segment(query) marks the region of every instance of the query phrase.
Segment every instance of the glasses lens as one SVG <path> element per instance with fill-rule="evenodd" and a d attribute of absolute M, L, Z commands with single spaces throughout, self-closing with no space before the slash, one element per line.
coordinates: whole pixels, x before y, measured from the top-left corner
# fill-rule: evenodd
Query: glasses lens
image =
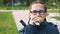
<path fill-rule="evenodd" d="M 42 10 L 36 11 L 38 10 L 29 11 L 32 13 L 44 13 L 46 12 Z"/>

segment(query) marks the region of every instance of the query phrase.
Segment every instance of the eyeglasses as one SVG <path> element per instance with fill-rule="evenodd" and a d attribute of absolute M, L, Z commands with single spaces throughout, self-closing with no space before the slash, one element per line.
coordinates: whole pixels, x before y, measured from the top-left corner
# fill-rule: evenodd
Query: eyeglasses
<path fill-rule="evenodd" d="M 36 11 L 38 10 L 34 10 L 29 12 L 32 13 L 34 15 L 38 14 L 37 13 L 41 14 L 42 13 L 46 13 L 46 11 L 42 10 Z"/>
<path fill-rule="evenodd" d="M 42 10 L 36 11 L 38 10 L 29 11 L 32 13 L 45 13 L 47 11 Z"/>

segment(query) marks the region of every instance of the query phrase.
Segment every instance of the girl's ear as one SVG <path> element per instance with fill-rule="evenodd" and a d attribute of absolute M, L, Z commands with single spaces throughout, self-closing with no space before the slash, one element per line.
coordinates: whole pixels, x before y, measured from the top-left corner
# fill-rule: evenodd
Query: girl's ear
<path fill-rule="evenodd" d="M 28 12 L 29 18 L 31 16 L 30 12 L 29 14 Z"/>
<path fill-rule="evenodd" d="M 46 11 L 46 16 L 48 16 L 48 13 Z"/>
<path fill-rule="evenodd" d="M 31 14 L 29 13 L 28 12 L 29 17 L 28 24 L 29 24 L 31 17 L 30 19 Z"/>

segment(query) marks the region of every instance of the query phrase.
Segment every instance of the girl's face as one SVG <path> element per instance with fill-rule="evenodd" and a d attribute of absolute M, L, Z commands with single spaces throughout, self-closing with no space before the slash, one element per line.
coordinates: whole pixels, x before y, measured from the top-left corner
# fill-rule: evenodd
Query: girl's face
<path fill-rule="evenodd" d="M 30 11 L 30 16 L 32 24 L 35 20 L 36 22 L 38 18 L 39 20 L 39 17 L 41 17 L 43 21 L 46 17 L 47 13 L 45 11 L 44 6 L 45 5 L 41 4 L 37 3 L 39 4 L 34 4 L 30 7 L 32 7 Z"/>

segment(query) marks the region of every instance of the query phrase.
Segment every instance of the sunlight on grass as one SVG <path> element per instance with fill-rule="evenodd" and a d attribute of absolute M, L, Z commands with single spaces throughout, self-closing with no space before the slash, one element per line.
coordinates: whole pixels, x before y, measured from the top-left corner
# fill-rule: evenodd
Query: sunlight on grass
<path fill-rule="evenodd" d="M 49 11 L 49 9 L 46 11 L 51 12 L 56 12 L 60 13 L 60 9 L 50 9 Z"/>

